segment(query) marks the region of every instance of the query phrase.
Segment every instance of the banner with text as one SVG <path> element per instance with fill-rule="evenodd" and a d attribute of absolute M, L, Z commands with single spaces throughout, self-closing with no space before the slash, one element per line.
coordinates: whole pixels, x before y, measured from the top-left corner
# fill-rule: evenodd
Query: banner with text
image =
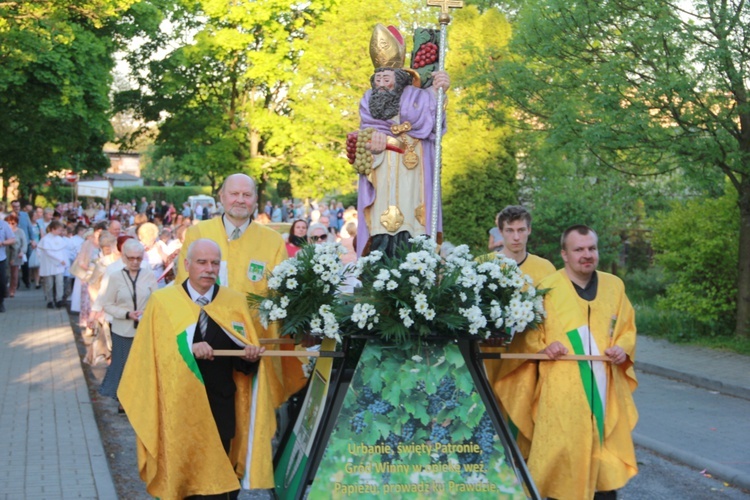
<path fill-rule="evenodd" d="M 388 346 L 368 341 L 358 365 L 310 491 L 310 498 L 382 498 L 386 496 L 397 498 L 435 497 L 450 498 L 460 495 L 476 498 L 526 498 L 522 482 L 496 432 L 458 347 L 454 344 L 438 345 L 422 341 L 409 346 Z"/>

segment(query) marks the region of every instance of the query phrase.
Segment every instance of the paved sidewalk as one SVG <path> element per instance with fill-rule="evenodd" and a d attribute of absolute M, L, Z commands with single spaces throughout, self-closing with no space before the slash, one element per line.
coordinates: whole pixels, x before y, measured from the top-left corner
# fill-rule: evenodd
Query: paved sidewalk
<path fill-rule="evenodd" d="M 116 494 L 92 408 L 73 333 L 65 310 L 46 309 L 42 291 L 21 288 L 14 298 L 5 298 L 6 312 L 0 315 L 0 479 L 0 499 L 71 499 L 75 498 L 116 499 Z"/>
<path fill-rule="evenodd" d="M 639 335 L 637 340 L 636 361 L 636 369 L 657 375 L 681 380 L 703 388 L 717 391 L 725 394 L 750 400 L 750 357 L 737 354 L 709 349 L 690 345 L 672 344 L 666 340 Z"/>
<path fill-rule="evenodd" d="M 640 383 L 635 395 L 636 403 L 639 407 L 640 420 L 633 434 L 634 442 L 659 454 L 710 474 L 741 488 L 750 489 L 750 423 L 746 415 L 750 412 L 750 357 L 688 345 L 671 344 L 665 340 L 640 335 L 638 339 L 636 362 Z"/>

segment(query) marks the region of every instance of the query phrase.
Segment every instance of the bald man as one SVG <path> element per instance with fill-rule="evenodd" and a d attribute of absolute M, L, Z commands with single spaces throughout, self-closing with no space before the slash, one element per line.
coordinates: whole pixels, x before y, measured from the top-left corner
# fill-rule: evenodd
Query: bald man
<path fill-rule="evenodd" d="M 108 231 L 116 238 L 117 238 L 121 235 L 122 231 L 122 225 L 119 221 L 115 220 L 111 220 L 109 224 Z"/>

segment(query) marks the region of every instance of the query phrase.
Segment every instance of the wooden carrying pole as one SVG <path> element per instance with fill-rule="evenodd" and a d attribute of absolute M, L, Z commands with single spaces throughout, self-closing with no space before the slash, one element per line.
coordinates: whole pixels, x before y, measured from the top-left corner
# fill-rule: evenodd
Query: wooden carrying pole
<path fill-rule="evenodd" d="M 337 353 L 332 352 L 308 351 L 279 351 L 273 350 L 264 352 L 259 356 L 264 357 L 336 357 Z M 213 353 L 214 357 L 225 356 L 233 356 L 240 357 L 244 355 L 244 350 L 214 350 Z"/>
<path fill-rule="evenodd" d="M 262 352 L 261 357 L 336 357 L 340 353 L 321 351 L 279 351 L 274 350 Z M 514 359 L 551 361 L 548 355 L 541 353 L 487 353 L 480 356 L 484 359 Z M 599 355 L 564 355 L 556 359 L 559 361 L 602 361 L 607 362 L 611 360 L 607 356 Z M 244 356 L 244 350 L 213 350 L 214 357 L 221 356 Z"/>
<path fill-rule="evenodd" d="M 510 359 L 533 360 L 551 361 L 552 360 L 547 354 L 541 353 L 484 353 L 479 356 L 483 359 Z M 564 355 L 556 359 L 558 361 L 602 361 L 607 362 L 611 360 L 608 357 L 603 355 Z"/>

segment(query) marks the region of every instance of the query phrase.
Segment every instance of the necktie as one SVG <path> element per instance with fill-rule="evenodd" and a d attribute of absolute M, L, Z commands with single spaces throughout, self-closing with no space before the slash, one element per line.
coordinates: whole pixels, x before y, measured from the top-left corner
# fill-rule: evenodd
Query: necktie
<path fill-rule="evenodd" d="M 195 302 L 201 306 L 201 308 L 198 322 L 201 336 L 205 341 L 207 331 L 208 321 L 208 317 L 203 308 L 203 307 L 209 303 L 209 300 L 203 296 L 197 298 Z"/>
<path fill-rule="evenodd" d="M 238 239 L 241 235 L 241 233 L 240 228 L 235 228 L 234 231 L 233 231 L 230 239 L 233 240 L 234 240 Z"/>

